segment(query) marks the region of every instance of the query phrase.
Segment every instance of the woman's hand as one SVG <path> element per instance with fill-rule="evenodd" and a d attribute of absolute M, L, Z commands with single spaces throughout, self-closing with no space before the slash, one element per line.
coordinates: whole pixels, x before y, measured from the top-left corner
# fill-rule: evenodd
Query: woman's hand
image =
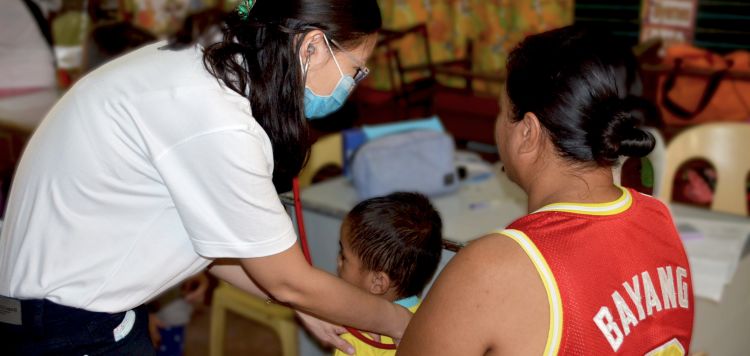
<path fill-rule="evenodd" d="M 346 329 L 340 326 L 329 323 L 312 316 L 299 311 L 295 311 L 298 317 L 307 330 L 311 333 L 320 341 L 325 345 L 330 345 L 349 355 L 353 355 L 355 351 L 352 345 L 351 345 L 339 336 L 341 334 L 346 332 Z"/>

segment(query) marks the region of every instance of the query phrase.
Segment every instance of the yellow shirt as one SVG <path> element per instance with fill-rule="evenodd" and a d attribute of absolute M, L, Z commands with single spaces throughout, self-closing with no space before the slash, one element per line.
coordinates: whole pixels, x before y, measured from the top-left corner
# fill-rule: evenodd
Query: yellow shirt
<path fill-rule="evenodd" d="M 375 348 L 358 339 L 349 333 L 341 334 L 342 338 L 351 344 L 354 348 L 357 356 L 393 356 L 396 354 L 396 350 L 390 350 Z M 401 299 L 394 302 L 406 308 L 413 313 L 415 313 L 421 303 L 421 301 L 417 296 Z M 389 337 L 381 335 L 380 342 L 384 344 L 392 344 L 393 340 Z M 346 354 L 337 349 L 334 352 L 334 356 L 346 356 Z M 369 337 L 368 333 L 362 332 L 365 337 Z"/>

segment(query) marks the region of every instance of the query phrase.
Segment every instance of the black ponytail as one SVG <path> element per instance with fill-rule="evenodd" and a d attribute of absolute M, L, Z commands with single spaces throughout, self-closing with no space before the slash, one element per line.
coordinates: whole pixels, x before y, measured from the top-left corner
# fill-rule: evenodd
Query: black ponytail
<path fill-rule="evenodd" d="M 546 130 L 561 156 L 580 163 L 594 163 L 599 166 L 612 166 L 620 156 L 641 157 L 646 155 L 653 149 L 655 141 L 653 136 L 640 128 L 648 108 L 643 99 L 631 95 L 637 79 L 637 68 L 632 67 L 635 60 L 632 53 L 608 36 L 574 26 L 570 26 L 528 37 L 509 54 L 507 66 L 508 76 L 506 90 L 512 106 L 512 120 L 518 121 L 528 112 L 534 113 Z"/>
<path fill-rule="evenodd" d="M 587 129 L 586 142 L 591 148 L 592 158 L 600 165 L 612 165 L 617 162 L 619 156 L 640 157 L 647 155 L 653 148 L 655 141 L 652 135 L 648 132 L 639 128 L 641 123 L 638 106 L 634 106 L 638 101 L 629 96 L 624 99 L 616 97 L 611 97 L 599 103 L 595 103 L 590 111 L 592 119 L 583 124 Z"/>

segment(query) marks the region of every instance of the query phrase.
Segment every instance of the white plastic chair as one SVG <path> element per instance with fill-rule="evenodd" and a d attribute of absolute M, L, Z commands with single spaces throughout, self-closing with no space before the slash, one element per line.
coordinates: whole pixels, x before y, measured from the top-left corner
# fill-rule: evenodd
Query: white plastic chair
<path fill-rule="evenodd" d="M 693 159 L 703 159 L 711 163 L 717 174 L 717 180 L 711 209 L 718 211 L 740 215 L 748 215 L 747 200 L 747 181 L 750 170 L 750 123 L 737 123 L 724 122 L 703 124 L 688 129 L 677 135 L 668 145 L 665 152 L 665 170 L 661 177 L 659 198 L 665 201 L 671 200 L 674 177 L 682 164 Z"/>

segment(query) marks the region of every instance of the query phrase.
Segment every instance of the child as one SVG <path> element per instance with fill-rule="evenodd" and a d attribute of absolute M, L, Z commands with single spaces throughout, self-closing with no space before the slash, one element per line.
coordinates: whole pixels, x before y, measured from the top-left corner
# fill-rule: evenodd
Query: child
<path fill-rule="evenodd" d="M 415 313 L 421 301 L 419 296 L 437 269 L 442 249 L 442 224 L 440 216 L 425 196 L 417 193 L 394 193 L 387 196 L 368 199 L 360 203 L 351 210 L 342 223 L 340 237 L 340 250 L 338 258 L 338 275 L 346 281 L 368 292 L 403 306 Z M 395 355 L 395 350 L 380 349 L 369 345 L 348 333 L 341 337 L 354 346 L 357 355 Z M 385 344 L 393 344 L 391 338 L 361 333 L 365 336 Z M 336 350 L 334 355 L 344 355 L 341 351 Z"/>

